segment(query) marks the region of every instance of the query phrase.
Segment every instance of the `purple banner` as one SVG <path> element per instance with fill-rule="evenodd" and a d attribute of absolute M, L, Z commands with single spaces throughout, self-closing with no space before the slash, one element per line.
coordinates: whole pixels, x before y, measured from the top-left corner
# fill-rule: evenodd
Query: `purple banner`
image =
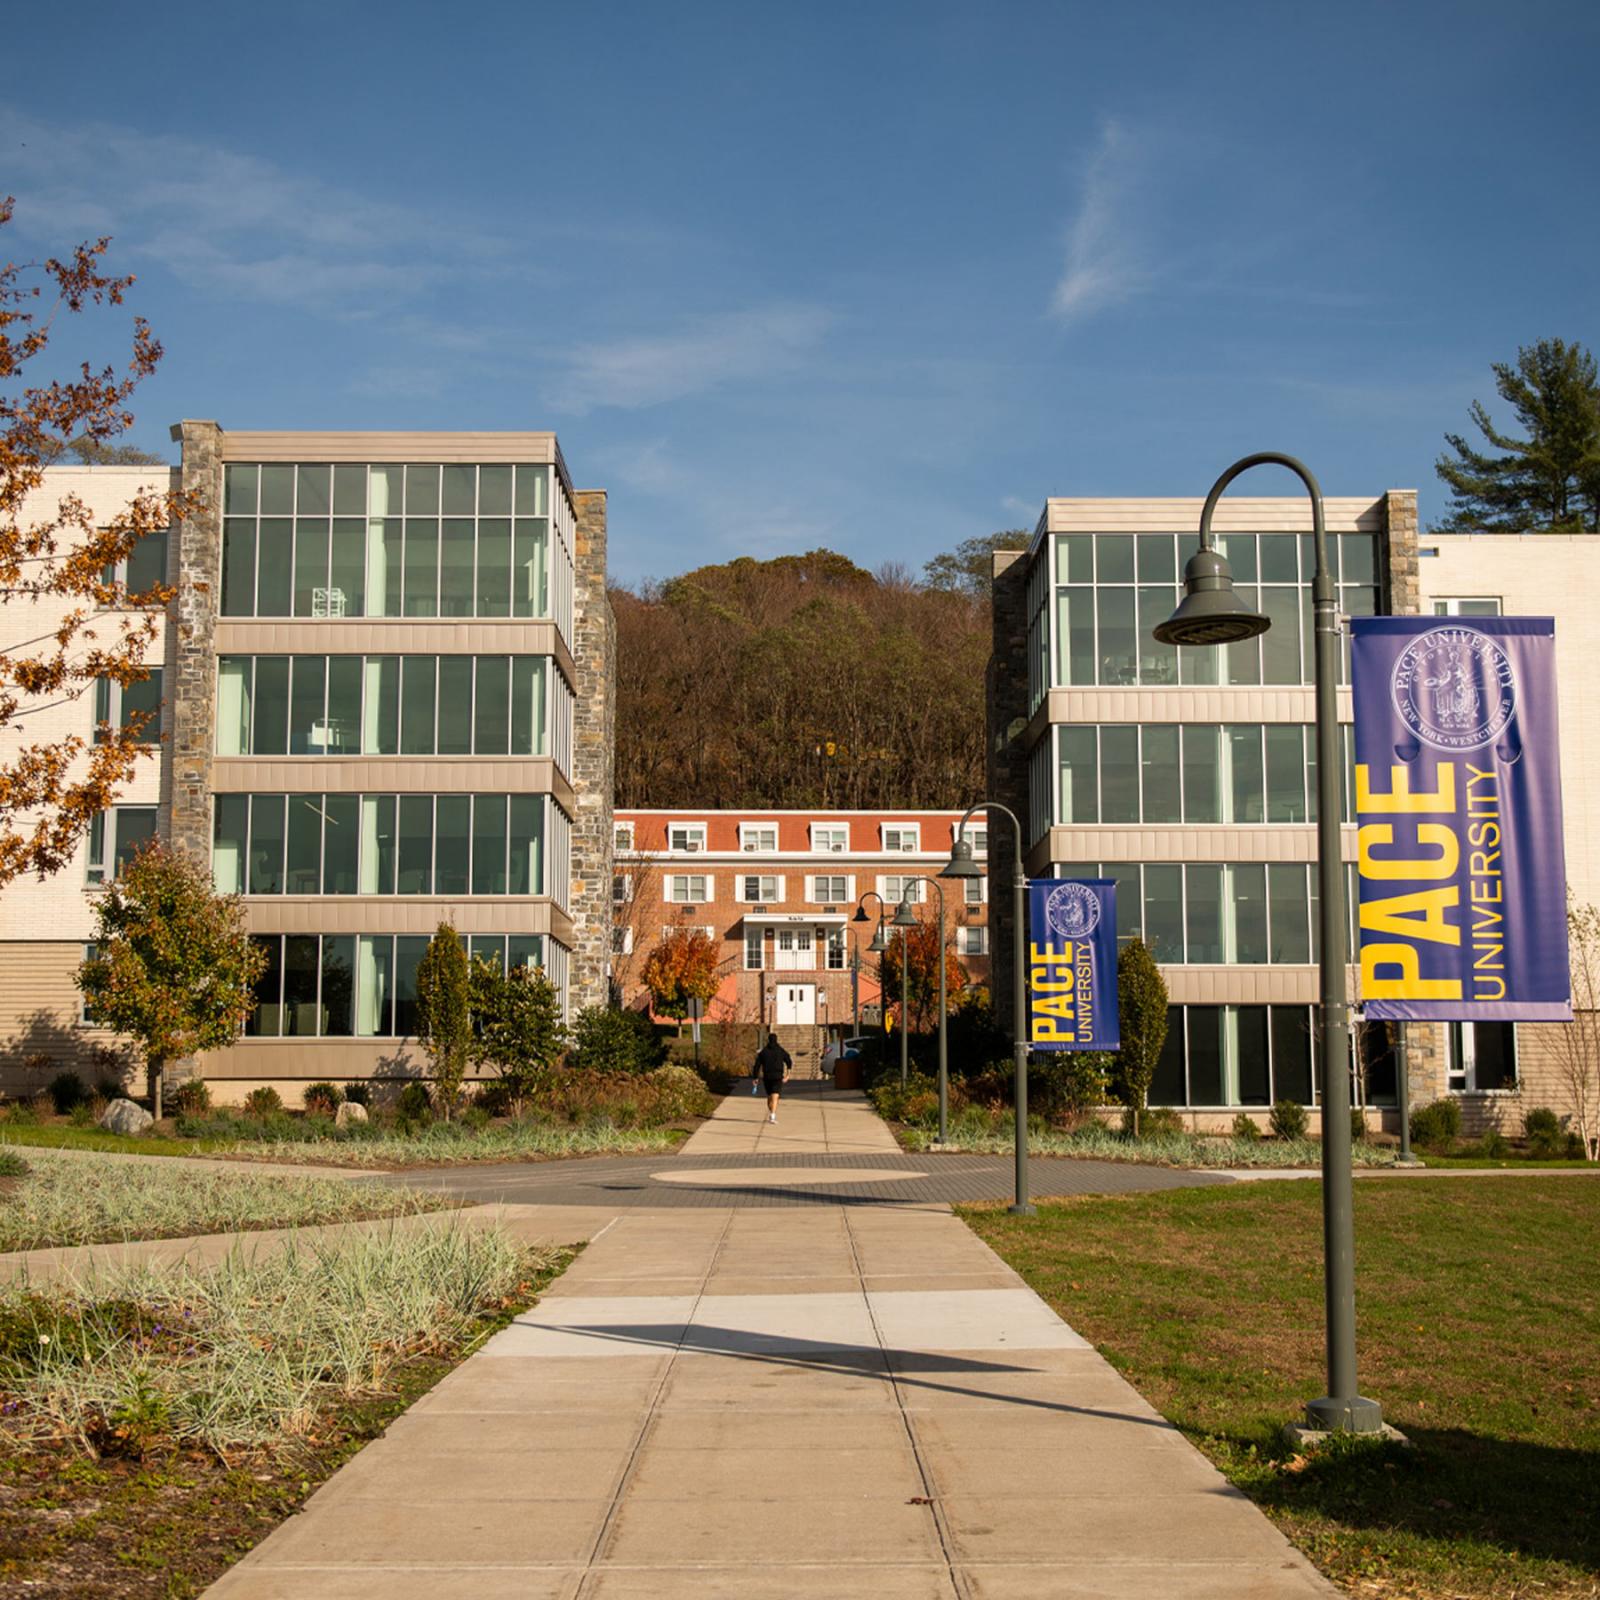
<path fill-rule="evenodd" d="M 1037 1050 L 1115 1050 L 1121 1045 L 1117 990 L 1117 927 L 1115 879 L 1030 880 L 1028 886 L 1028 958 L 1029 1044 Z"/>
<path fill-rule="evenodd" d="M 1547 618 L 1357 618 L 1352 619 L 1361 991 L 1368 1019 L 1562 1021 L 1571 1019 L 1553 621 Z"/>

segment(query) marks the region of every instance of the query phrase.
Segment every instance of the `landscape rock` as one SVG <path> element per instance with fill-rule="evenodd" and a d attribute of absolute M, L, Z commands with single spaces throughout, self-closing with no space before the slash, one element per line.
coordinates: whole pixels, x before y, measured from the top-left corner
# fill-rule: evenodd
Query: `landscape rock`
<path fill-rule="evenodd" d="M 121 1134 L 139 1134 L 151 1127 L 155 1119 L 148 1111 L 129 1099 L 121 1098 L 109 1102 L 98 1118 L 98 1125 L 110 1132 Z"/>
<path fill-rule="evenodd" d="M 369 1120 L 367 1108 L 361 1104 L 346 1100 L 339 1105 L 335 1118 L 336 1126 L 341 1127 L 354 1123 L 364 1123 Z"/>

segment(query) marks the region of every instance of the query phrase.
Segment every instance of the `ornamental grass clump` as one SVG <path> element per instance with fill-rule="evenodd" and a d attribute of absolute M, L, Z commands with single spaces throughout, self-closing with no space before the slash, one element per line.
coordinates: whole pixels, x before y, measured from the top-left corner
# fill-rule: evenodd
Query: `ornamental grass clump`
<path fill-rule="evenodd" d="M 455 1355 L 471 1345 L 505 1309 L 529 1300 L 535 1281 L 564 1263 L 564 1251 L 529 1250 L 504 1231 L 442 1218 L 419 1226 L 319 1240 L 293 1238 L 280 1250 L 258 1255 L 238 1249 L 214 1268 L 127 1269 L 34 1291 L 21 1284 L 0 1291 L 0 1436 L 15 1440 L 76 1439 L 93 1453 L 143 1455 L 174 1446 L 206 1446 L 220 1454 L 313 1434 L 329 1405 L 385 1392 L 396 1365 L 415 1355 Z"/>
<path fill-rule="evenodd" d="M 449 1202 L 442 1198 L 342 1179 L 260 1174 L 243 1165 L 231 1170 L 182 1162 L 155 1164 L 86 1152 L 55 1152 L 42 1148 L 28 1150 L 28 1174 L 0 1207 L 0 1250 L 6 1251 L 340 1222 L 438 1209 Z"/>

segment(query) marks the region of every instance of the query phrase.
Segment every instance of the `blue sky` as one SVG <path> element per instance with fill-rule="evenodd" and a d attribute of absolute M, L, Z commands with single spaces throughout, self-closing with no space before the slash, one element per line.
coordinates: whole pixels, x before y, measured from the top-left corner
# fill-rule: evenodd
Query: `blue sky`
<path fill-rule="evenodd" d="M 1419 487 L 1425 520 L 1444 508 L 1432 461 L 1474 397 L 1493 398 L 1488 364 L 1543 336 L 1599 344 L 1593 168 L 1600 126 L 1593 84 L 1600 10 L 1589 4 L 913 4 L 374 4 L 280 0 L 272 5 L 34 8 L 26 60 L 0 111 L 0 188 L 19 200 L 7 255 L 41 252 L 105 231 L 168 355 L 138 396 L 137 441 L 159 449 L 178 416 L 214 417 L 226 427 L 555 428 L 578 484 L 611 490 L 612 570 L 627 582 L 715 560 L 831 546 L 868 565 L 921 562 L 968 536 L 1034 522 L 1045 495 L 1200 495 L 1235 455 L 1266 448 L 1301 454 L 1333 495 Z M 1247 492 L 1288 492 L 1260 473 Z"/>

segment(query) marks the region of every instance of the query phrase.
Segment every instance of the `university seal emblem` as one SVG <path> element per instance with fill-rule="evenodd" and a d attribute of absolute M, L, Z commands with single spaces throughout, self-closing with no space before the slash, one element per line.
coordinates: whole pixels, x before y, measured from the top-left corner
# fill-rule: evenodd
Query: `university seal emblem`
<path fill-rule="evenodd" d="M 1067 882 L 1056 887 L 1047 898 L 1045 910 L 1046 919 L 1052 931 L 1066 938 L 1079 939 L 1087 937 L 1098 924 L 1101 916 L 1101 904 L 1098 896 L 1089 888 L 1079 883 Z"/>
<path fill-rule="evenodd" d="M 1469 627 L 1452 626 L 1435 629 L 1412 640 L 1397 660 L 1391 676 L 1391 698 L 1398 716 L 1418 739 L 1440 750 L 1467 751 L 1492 743 L 1506 729 L 1516 709 L 1516 685 L 1511 662 L 1503 649 L 1492 638 Z"/>

